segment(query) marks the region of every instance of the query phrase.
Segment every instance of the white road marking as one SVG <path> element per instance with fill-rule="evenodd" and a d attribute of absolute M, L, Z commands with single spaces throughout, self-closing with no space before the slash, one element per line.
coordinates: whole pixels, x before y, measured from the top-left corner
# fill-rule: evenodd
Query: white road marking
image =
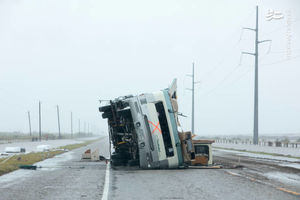
<path fill-rule="evenodd" d="M 106 169 L 105 179 L 103 192 L 102 196 L 102 200 L 106 200 L 108 199 L 109 185 L 110 168 L 110 162 L 108 162 Z"/>

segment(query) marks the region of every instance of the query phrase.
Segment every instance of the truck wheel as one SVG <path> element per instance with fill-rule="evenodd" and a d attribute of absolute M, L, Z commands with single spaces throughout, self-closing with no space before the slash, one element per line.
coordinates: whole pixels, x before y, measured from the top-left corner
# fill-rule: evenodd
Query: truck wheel
<path fill-rule="evenodd" d="M 126 164 L 126 161 L 125 163 L 123 159 L 113 159 L 112 161 L 112 165 L 115 166 L 121 166 Z"/>
<path fill-rule="evenodd" d="M 139 160 L 129 160 L 128 163 L 129 166 L 135 166 L 139 165 Z"/>
<path fill-rule="evenodd" d="M 112 117 L 112 113 L 110 112 L 104 112 L 102 115 L 103 120 L 104 119 L 107 118 L 111 118 Z"/>
<path fill-rule="evenodd" d="M 111 111 L 111 105 L 109 105 L 105 106 L 99 107 L 99 111 L 102 112 Z"/>

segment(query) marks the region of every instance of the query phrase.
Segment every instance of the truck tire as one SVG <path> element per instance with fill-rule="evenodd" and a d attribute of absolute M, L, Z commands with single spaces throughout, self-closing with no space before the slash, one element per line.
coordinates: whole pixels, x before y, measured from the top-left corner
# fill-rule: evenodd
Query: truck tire
<path fill-rule="evenodd" d="M 112 161 L 112 165 L 115 166 L 119 166 L 126 165 L 127 164 L 127 160 L 121 159 L 113 159 Z"/>
<path fill-rule="evenodd" d="M 138 166 L 139 164 L 139 160 L 129 160 L 128 163 L 129 166 Z"/>
<path fill-rule="evenodd" d="M 129 160 L 130 159 L 130 155 L 129 154 L 124 152 L 119 152 L 121 153 L 113 153 L 111 157 L 112 159 L 116 159 Z"/>
<path fill-rule="evenodd" d="M 112 113 L 110 112 L 104 112 L 102 115 L 103 120 L 104 119 L 107 118 L 111 118 L 112 117 Z"/>
<path fill-rule="evenodd" d="M 111 110 L 111 105 L 109 105 L 105 106 L 99 107 L 99 111 L 102 112 L 112 111 Z"/>

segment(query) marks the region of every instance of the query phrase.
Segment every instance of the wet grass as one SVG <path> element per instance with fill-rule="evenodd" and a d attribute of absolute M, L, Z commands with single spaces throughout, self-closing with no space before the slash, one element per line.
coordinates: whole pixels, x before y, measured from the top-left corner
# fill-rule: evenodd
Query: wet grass
<path fill-rule="evenodd" d="M 38 136 L 35 132 L 34 135 L 30 136 L 26 134 L 16 132 L 6 133 L 0 132 L 0 143 L 11 143 L 25 141 L 31 141 L 34 139 L 38 139 Z M 91 135 L 79 135 L 78 133 L 71 135 L 62 133 L 61 135 L 61 139 L 70 139 L 86 137 L 93 136 Z M 42 138 L 42 140 L 54 140 L 59 139 L 58 135 L 57 134 L 49 133 L 43 133 Z"/>
<path fill-rule="evenodd" d="M 65 152 L 63 149 L 71 150 L 85 146 L 94 142 L 98 141 L 100 139 L 95 139 L 97 140 L 91 140 L 81 143 L 62 146 L 53 151 L 45 152 L 34 152 L 26 154 L 20 154 L 5 158 L 0 158 L 0 176 L 18 169 L 20 165 L 31 165 L 35 163 L 55 156 L 61 154 Z"/>
<path fill-rule="evenodd" d="M 7 159 L 5 162 L 1 163 L 1 162 L 5 160 L 0 161 L 0 175 L 6 174 L 19 168 L 20 165 L 31 165 L 37 162 L 50 158 L 54 157 L 54 156 L 62 153 L 65 151 L 60 150 L 56 150 L 58 151 L 40 152 L 25 154 L 15 155 Z"/>
<path fill-rule="evenodd" d="M 212 148 L 218 149 L 231 150 L 233 151 L 244 152 L 257 154 L 266 155 L 277 156 L 291 158 L 300 159 L 300 157 L 299 157 L 288 155 L 274 153 L 260 152 L 254 151 L 250 151 L 242 149 L 227 148 L 221 147 L 214 147 Z"/>

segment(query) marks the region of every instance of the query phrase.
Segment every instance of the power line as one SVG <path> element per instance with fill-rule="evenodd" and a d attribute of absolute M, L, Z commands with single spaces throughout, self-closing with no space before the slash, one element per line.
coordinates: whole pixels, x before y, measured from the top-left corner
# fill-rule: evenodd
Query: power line
<path fill-rule="evenodd" d="M 221 67 L 224 62 L 228 57 L 229 53 L 233 53 L 231 52 L 238 46 L 242 39 L 243 31 L 243 29 L 240 34 L 240 37 L 238 41 L 232 46 L 231 51 L 227 51 L 224 55 L 219 61 L 217 64 L 215 64 L 211 70 L 203 75 L 204 79 L 206 79 L 212 75 L 217 69 Z M 251 11 L 245 19 L 240 22 L 240 26 L 241 25 L 246 21 L 248 21 L 253 14 L 253 11 Z M 232 35 L 236 34 L 241 29 L 238 29 L 235 31 L 226 39 L 223 41 L 226 41 L 231 38 L 232 38 Z"/>
<path fill-rule="evenodd" d="M 269 32 L 261 34 L 263 35 L 261 36 L 265 36 L 275 32 L 284 28 L 290 25 L 287 24 L 276 28 Z M 300 18 L 297 19 L 291 22 L 294 23 L 300 21 Z"/>
<path fill-rule="evenodd" d="M 228 87 L 229 85 L 233 85 L 234 84 L 240 80 L 251 71 L 251 68 L 247 68 L 249 69 L 247 70 L 231 82 L 226 86 L 224 87 Z M 286 62 L 291 60 L 289 59 L 287 59 Z M 278 62 L 274 63 L 273 64 L 275 64 L 280 63 Z M 297 58 L 300 57 L 300 55 L 298 55 Z M 271 65 L 272 63 L 269 64 Z M 260 65 L 263 66 L 265 65 Z M 296 58 L 295 56 L 294 58 Z M 260 58 L 259 60 L 261 60 Z"/>
<path fill-rule="evenodd" d="M 225 53 L 221 60 L 215 65 L 214 66 L 210 71 L 203 75 L 204 78 L 202 79 L 207 79 L 213 75 L 215 71 L 220 68 L 226 59 L 228 59 L 228 55 L 233 52 L 240 42 L 242 40 L 239 40 L 238 43 L 235 44 L 231 49 L 231 51 Z"/>
<path fill-rule="evenodd" d="M 285 59 L 270 63 L 264 64 L 261 65 L 263 66 L 267 66 L 274 65 L 286 62 L 296 59 L 300 57 L 300 55 L 296 55 L 298 56 L 295 56 L 291 58 Z"/>
<path fill-rule="evenodd" d="M 227 86 L 232 85 L 239 81 L 240 80 L 246 75 L 250 72 L 251 68 L 248 68 L 247 70 L 235 79 L 226 86 L 229 87 Z"/>
<path fill-rule="evenodd" d="M 230 77 L 240 66 L 240 64 L 236 65 L 233 69 L 233 70 L 228 73 L 227 74 L 217 85 L 217 86 L 212 89 L 204 94 L 203 96 L 205 96 L 209 95 L 216 90 L 229 78 L 230 78 Z"/>
<path fill-rule="evenodd" d="M 285 51 L 272 51 L 268 54 L 280 54 L 287 53 L 286 49 Z M 300 49 L 292 49 L 289 51 L 293 52 L 296 51 L 300 51 Z"/>

